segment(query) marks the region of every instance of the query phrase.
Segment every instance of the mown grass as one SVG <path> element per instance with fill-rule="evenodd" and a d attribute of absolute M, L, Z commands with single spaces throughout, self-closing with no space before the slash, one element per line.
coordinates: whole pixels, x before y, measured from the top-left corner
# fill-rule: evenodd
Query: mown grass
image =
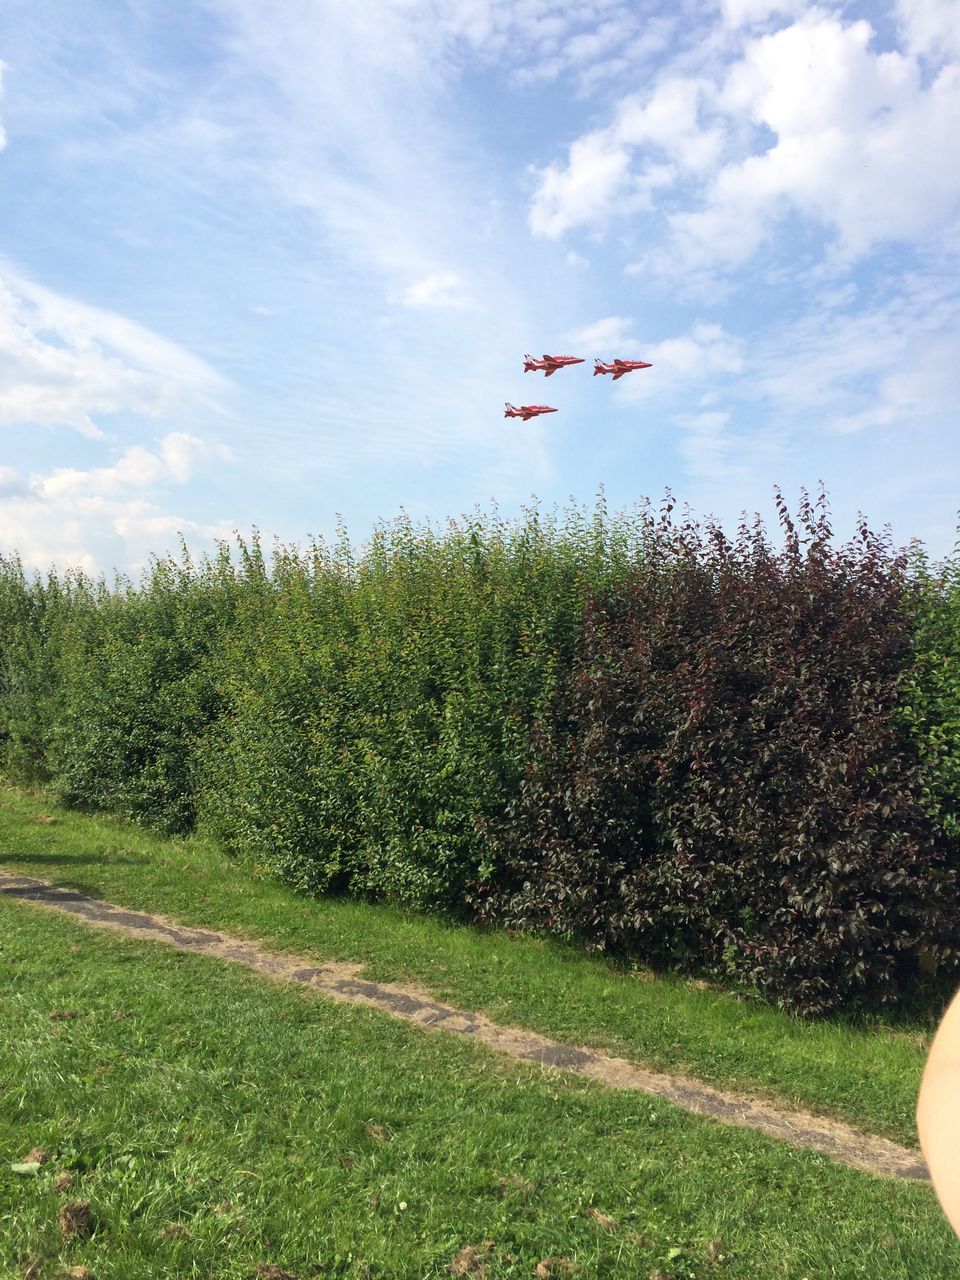
<path fill-rule="evenodd" d="M 189 924 L 218 927 L 262 942 L 266 947 L 365 964 L 369 977 L 383 981 L 416 981 L 447 1002 L 485 1012 L 496 1021 L 528 1027 L 565 1041 L 607 1049 L 642 1065 L 695 1075 L 714 1085 L 809 1108 L 910 1146 L 917 1146 L 914 1109 L 926 1055 L 939 1015 L 899 1013 L 885 1021 L 878 1016 L 805 1022 L 740 993 L 701 987 L 672 975 L 619 969 L 606 960 L 532 939 L 453 926 L 437 920 L 351 900 L 306 898 L 227 858 L 212 842 L 196 837 L 170 841 L 112 817 L 83 815 L 56 806 L 41 794 L 5 787 L 0 792 L 0 866 L 82 890 L 126 906 L 163 913 Z"/>
<path fill-rule="evenodd" d="M 956 1275 L 960 1249 L 928 1186 L 873 1177 L 752 1133 L 691 1116 L 663 1102 L 515 1063 L 478 1046 L 271 982 L 227 963 L 109 935 L 24 903 L 0 903 L 0 1276 L 52 1280 L 70 1267 L 87 1267 L 97 1280 L 161 1277 L 254 1278 L 264 1263 L 295 1277 L 441 1278 L 464 1248 L 493 1241 L 487 1277 L 531 1277 L 542 1258 L 564 1258 L 575 1266 L 564 1276 L 704 1280 L 941 1277 Z M 89 1203 L 94 1234 L 64 1241 L 57 1220 L 64 1203 Z M 10 1167 L 37 1146 L 51 1156 L 34 1174 L 17 1174 Z M 218 897 L 210 867 L 205 912 Z M 75 1180 L 57 1191 L 56 1180 L 66 1170 Z"/>

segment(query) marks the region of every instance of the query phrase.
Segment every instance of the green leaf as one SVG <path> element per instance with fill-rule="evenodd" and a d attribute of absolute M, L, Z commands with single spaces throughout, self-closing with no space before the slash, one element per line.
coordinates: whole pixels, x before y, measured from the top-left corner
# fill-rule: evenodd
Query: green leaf
<path fill-rule="evenodd" d="M 41 1166 L 39 1162 L 34 1161 L 22 1163 L 14 1163 L 9 1166 L 11 1170 L 15 1173 L 23 1175 L 32 1175 L 37 1173 Z"/>

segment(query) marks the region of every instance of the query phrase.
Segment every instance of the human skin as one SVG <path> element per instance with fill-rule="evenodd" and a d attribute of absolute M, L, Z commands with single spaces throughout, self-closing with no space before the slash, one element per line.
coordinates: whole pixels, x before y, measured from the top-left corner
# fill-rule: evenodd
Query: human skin
<path fill-rule="evenodd" d="M 921 1149 L 931 1176 L 934 1188 L 943 1210 L 955 1233 L 960 1237 L 960 990 L 958 990 L 943 1016 L 931 1046 L 921 1082 L 917 1106 L 916 1120 Z"/>

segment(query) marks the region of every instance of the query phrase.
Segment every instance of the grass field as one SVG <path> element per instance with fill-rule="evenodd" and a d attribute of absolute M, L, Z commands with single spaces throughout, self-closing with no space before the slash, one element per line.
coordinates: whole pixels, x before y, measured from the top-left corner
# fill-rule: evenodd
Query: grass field
<path fill-rule="evenodd" d="M 960 1248 L 928 1185 L 881 1179 L 647 1098 L 517 1064 L 465 1042 L 266 981 L 235 966 L 116 937 L 16 902 L 0 904 L 0 1275 L 47 1280 L 84 1265 L 96 1277 L 256 1277 L 271 1265 L 297 1277 L 440 1277 L 457 1274 L 530 1277 L 547 1257 L 569 1260 L 546 1270 L 579 1277 L 848 1277 L 945 1277 L 958 1274 Z M 688 1072 L 714 1084 L 809 1107 L 915 1147 L 915 1098 L 933 1025 L 931 1019 L 805 1024 L 773 1009 L 674 979 L 619 971 L 601 960 L 523 939 L 462 929 L 356 903 L 305 900 L 238 867 L 203 840 L 167 841 L 110 819 L 67 813 L 37 794 L 0 791 L 0 866 L 195 925 L 212 925 L 302 954 L 364 962 L 373 978 L 427 984 L 440 998 L 562 1039 L 609 1049 L 645 1065 Z M 64 1240 L 57 1215 L 69 1200 L 91 1204 L 93 1234 Z M 31 1174 L 10 1168 L 38 1146 L 52 1157 Z M 75 1181 L 61 1192 L 54 1181 L 66 1170 Z"/>

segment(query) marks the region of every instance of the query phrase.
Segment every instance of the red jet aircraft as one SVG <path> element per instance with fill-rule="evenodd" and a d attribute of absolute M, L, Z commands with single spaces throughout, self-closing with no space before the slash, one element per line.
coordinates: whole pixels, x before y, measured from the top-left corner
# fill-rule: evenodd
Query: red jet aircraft
<path fill-rule="evenodd" d="M 517 408 L 506 401 L 504 417 L 518 417 L 526 421 L 533 417 L 543 414 L 557 412 L 557 408 L 539 405 L 530 405 Z"/>
<path fill-rule="evenodd" d="M 536 360 L 528 354 L 524 358 L 524 372 L 543 370 L 548 378 L 558 369 L 566 366 L 584 362 L 583 358 L 578 358 L 567 356 L 551 356 L 544 354 L 542 360 Z"/>
<path fill-rule="evenodd" d="M 594 371 L 594 375 L 612 373 L 615 381 L 629 371 L 652 367 L 651 362 L 637 361 L 628 361 L 616 359 L 608 365 L 604 365 L 600 360 L 596 358 Z"/>

